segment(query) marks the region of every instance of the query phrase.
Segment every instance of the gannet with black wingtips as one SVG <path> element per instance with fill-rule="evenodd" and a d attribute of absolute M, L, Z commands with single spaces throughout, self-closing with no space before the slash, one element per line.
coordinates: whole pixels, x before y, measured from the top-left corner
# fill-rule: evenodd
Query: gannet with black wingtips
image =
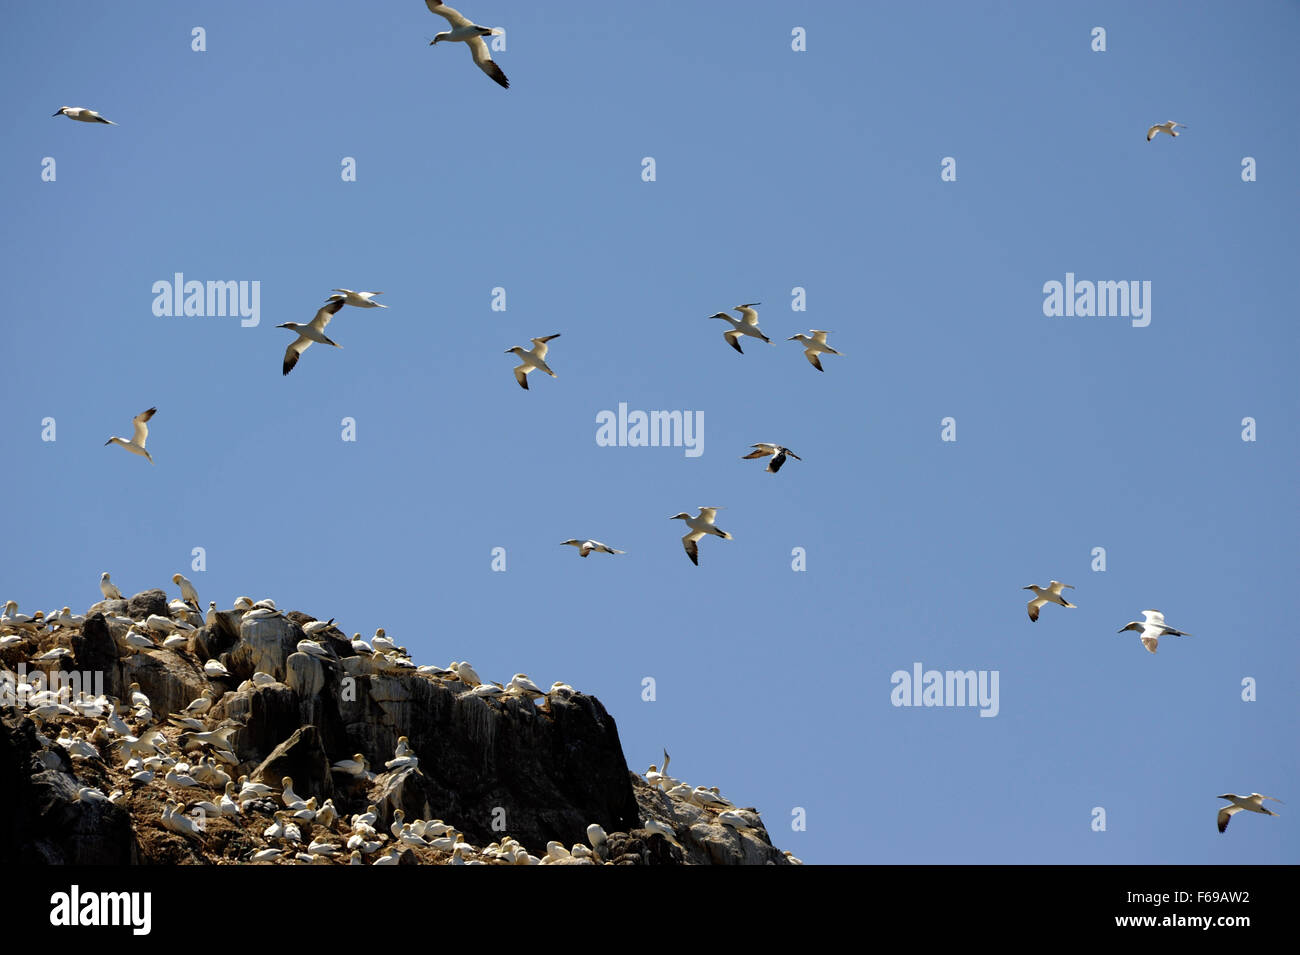
<path fill-rule="evenodd" d="M 87 108 L 63 106 L 52 117 L 63 115 L 70 119 L 85 122 L 113 125 L 119 125 L 112 121 L 108 120 L 95 111 Z"/>
<path fill-rule="evenodd" d="M 571 539 L 561 543 L 561 546 L 574 546 L 579 549 L 580 556 L 585 558 L 593 551 L 616 555 L 625 553 L 625 551 L 614 549 L 598 541 L 589 539 L 585 540 Z"/>
<path fill-rule="evenodd" d="M 515 346 L 505 351 L 509 354 L 515 354 L 523 363 L 513 369 L 516 380 L 523 389 L 528 390 L 527 375 L 535 369 L 540 370 L 553 378 L 557 377 L 545 362 L 548 351 L 548 342 L 560 336 L 560 332 L 548 336 L 530 339 L 534 344 L 534 348 L 526 351 L 519 346 Z"/>
<path fill-rule="evenodd" d="M 1163 132 L 1175 138 L 1179 135 L 1175 128 L 1176 127 L 1188 128 L 1183 124 L 1172 121 L 1168 121 L 1162 124 L 1157 124 L 1150 127 L 1147 134 L 1147 141 L 1150 142 L 1159 133 Z"/>
<path fill-rule="evenodd" d="M 1267 799 L 1281 803 L 1282 801 L 1272 797 L 1264 796 L 1258 793 L 1253 793 L 1245 797 L 1230 793 L 1217 796 L 1217 798 L 1230 800 L 1233 804 L 1219 810 L 1217 816 L 1218 832 L 1223 833 L 1226 829 L 1232 815 L 1243 810 L 1274 816 L 1278 814 L 1262 806 L 1262 801 Z"/>
<path fill-rule="evenodd" d="M 751 445 L 755 450 L 741 458 L 743 459 L 752 459 L 767 456 L 772 457 L 765 470 L 771 473 L 777 473 L 785 462 L 787 456 L 798 460 L 802 460 L 799 456 L 787 448 L 779 445 L 767 443 L 760 443 Z"/>
<path fill-rule="evenodd" d="M 475 64 L 496 83 L 504 88 L 509 88 L 509 81 L 504 73 L 491 58 L 487 45 L 482 37 L 501 34 L 501 30 L 497 28 L 487 28 L 475 24 L 457 10 L 437 0 L 426 0 L 426 4 L 431 13 L 442 17 L 450 23 L 453 30 L 437 34 L 431 42 L 431 46 L 443 41 L 466 43 L 469 47 Z"/>
<path fill-rule="evenodd" d="M 698 565 L 698 540 L 707 535 L 718 536 L 727 540 L 733 539 L 732 535 L 713 526 L 717 512 L 722 507 L 700 507 L 698 515 L 693 517 L 684 511 L 669 519 L 683 519 L 691 530 L 682 539 L 682 544 L 693 564 Z"/>
<path fill-rule="evenodd" d="M 827 344 L 827 338 L 828 332 L 823 330 L 811 330 L 812 334 L 810 337 L 801 333 L 791 337 L 786 341 L 799 341 L 804 347 L 804 354 L 808 361 L 819 371 L 824 371 L 818 356 L 822 353 L 837 355 L 842 355 Z"/>
<path fill-rule="evenodd" d="M 1074 589 L 1073 585 L 1067 585 L 1055 580 L 1051 580 L 1048 588 L 1042 588 L 1032 585 L 1021 588 L 1033 591 L 1036 597 L 1027 604 L 1029 618 L 1035 623 L 1038 618 L 1040 609 L 1049 602 L 1068 608 L 1077 609 L 1077 607 L 1063 598 L 1062 593 L 1063 588 Z"/>
<path fill-rule="evenodd" d="M 314 342 L 341 348 L 338 344 L 327 337 L 324 332 L 332 318 L 345 305 L 342 300 L 328 302 L 318 310 L 310 323 L 303 325 L 289 321 L 274 327 L 287 328 L 296 332 L 298 336 L 287 348 L 283 359 L 282 374 L 287 376 L 296 365 L 302 353 Z"/>
<path fill-rule="evenodd" d="M 761 331 L 758 325 L 758 314 L 754 307 L 762 303 L 755 302 L 735 306 L 734 310 L 741 313 L 742 318 L 738 320 L 723 312 L 716 313 L 708 318 L 725 320 L 731 325 L 730 329 L 724 333 L 724 338 L 734 349 L 743 354 L 739 341 L 740 337 L 745 336 L 754 337 L 768 343 L 776 344 Z"/>
<path fill-rule="evenodd" d="M 1144 622 L 1131 622 L 1116 633 L 1132 630 L 1139 632 L 1141 641 L 1145 648 L 1153 654 L 1157 652 L 1158 641 L 1161 636 L 1186 636 L 1191 634 L 1180 631 L 1165 625 L 1163 613 L 1153 610 L 1143 610 Z"/>
<path fill-rule="evenodd" d="M 153 460 L 145 446 L 149 432 L 147 423 L 157 411 L 156 407 L 152 407 L 133 417 L 133 434 L 130 441 L 116 436 L 111 437 L 105 442 L 105 446 L 116 443 L 131 453 L 146 457 L 153 464 Z"/>
<path fill-rule="evenodd" d="M 386 308 L 389 306 L 373 301 L 373 297 L 382 294 L 382 291 L 366 292 L 337 288 L 332 290 L 335 294 L 331 295 L 327 301 L 342 301 L 347 305 L 364 308 Z"/>

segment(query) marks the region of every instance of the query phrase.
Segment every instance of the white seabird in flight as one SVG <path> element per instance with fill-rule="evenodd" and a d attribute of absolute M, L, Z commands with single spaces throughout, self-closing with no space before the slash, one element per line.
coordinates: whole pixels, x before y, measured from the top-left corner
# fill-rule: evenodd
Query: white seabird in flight
<path fill-rule="evenodd" d="M 1158 639 L 1163 635 L 1180 636 L 1192 635 L 1167 626 L 1164 622 L 1164 616 L 1161 612 L 1153 610 L 1143 610 L 1144 622 L 1130 622 L 1117 633 L 1133 630 L 1139 632 L 1141 641 L 1146 649 L 1153 654 L 1157 652 Z"/>
<path fill-rule="evenodd" d="M 119 125 L 108 120 L 95 111 L 87 108 L 63 106 L 52 116 L 56 117 L 60 115 L 66 116 L 70 119 L 85 122 L 113 125 Z"/>
<path fill-rule="evenodd" d="M 787 341 L 795 340 L 804 345 L 804 354 L 808 361 L 819 371 L 824 371 L 818 357 L 819 353 L 842 355 L 827 344 L 827 338 L 828 332 L 823 330 L 811 330 L 812 336 L 807 336 L 801 333 L 791 337 Z"/>
<path fill-rule="evenodd" d="M 338 288 L 331 291 L 339 294 L 330 295 L 328 302 L 342 301 L 347 305 L 364 308 L 372 308 L 377 307 L 385 308 L 389 306 L 373 301 L 373 297 L 384 293 L 379 291 L 371 292 L 364 292 Z"/>
<path fill-rule="evenodd" d="M 546 343 L 555 338 L 559 337 L 559 333 L 544 337 L 531 339 L 535 347 L 527 352 L 518 345 L 506 350 L 506 353 L 512 353 L 518 356 L 523 364 L 514 367 L 514 374 L 517 381 L 522 388 L 528 391 L 527 376 L 534 369 L 541 370 L 553 378 L 557 377 L 553 371 L 546 365 L 545 358 L 548 352 L 548 347 Z"/>
<path fill-rule="evenodd" d="M 777 473 L 785 462 L 787 456 L 798 460 L 802 460 L 797 454 L 780 445 L 765 443 L 752 444 L 754 451 L 742 457 L 742 459 L 752 459 L 767 456 L 772 456 L 765 470 L 771 473 Z"/>
<path fill-rule="evenodd" d="M 588 539 L 588 540 L 571 539 L 561 543 L 561 546 L 569 545 L 578 548 L 581 557 L 586 557 L 593 551 L 611 554 L 613 555 L 626 553 L 623 551 L 614 549 L 598 541 Z"/>
<path fill-rule="evenodd" d="M 1157 124 L 1150 127 L 1147 134 L 1147 141 L 1150 142 L 1158 133 L 1163 132 L 1176 138 L 1179 134 L 1174 127 L 1188 128 L 1183 124 L 1172 121 L 1168 121 L 1162 124 Z"/>
<path fill-rule="evenodd" d="M 469 46 L 475 64 L 492 79 L 504 88 L 509 88 L 509 81 L 504 73 L 491 58 L 487 45 L 482 37 L 501 34 L 501 30 L 497 28 L 487 28 L 475 24 L 454 8 L 447 6 L 439 0 L 426 0 L 426 4 L 430 12 L 442 17 L 450 23 L 453 29 L 436 35 L 429 45 L 436 45 L 439 41 L 464 42 Z"/>
<path fill-rule="evenodd" d="M 314 342 L 325 344 L 335 347 L 341 347 L 326 336 L 323 331 L 332 318 L 345 304 L 342 300 L 328 302 L 319 309 L 311 322 L 305 325 L 289 322 L 275 326 L 279 328 L 287 328 L 298 333 L 298 337 L 286 349 L 283 363 L 282 374 L 287 376 L 297 363 L 301 354 Z"/>
<path fill-rule="evenodd" d="M 740 336 L 748 336 L 760 339 L 768 343 L 775 344 L 758 327 L 758 315 L 754 307 L 762 303 L 748 303 L 736 306 L 733 309 L 741 313 L 742 317 L 739 321 L 724 312 L 716 313 L 708 318 L 725 320 L 731 325 L 730 329 L 724 333 L 724 338 L 734 349 L 743 354 L 739 342 Z"/>
<path fill-rule="evenodd" d="M 156 407 L 152 407 L 133 417 L 133 438 L 129 441 L 120 437 L 114 436 L 105 442 L 105 446 L 115 443 L 123 447 L 131 453 L 146 457 L 153 464 L 152 458 L 145 446 L 148 435 L 147 423 L 157 411 Z"/>
<path fill-rule="evenodd" d="M 1274 797 L 1264 796 L 1258 793 L 1253 793 L 1245 797 L 1234 794 L 1223 794 L 1215 798 L 1230 800 L 1234 804 L 1219 810 L 1217 816 L 1218 832 L 1223 833 L 1226 829 L 1232 815 L 1243 810 L 1274 816 L 1278 814 L 1262 806 L 1262 801 L 1266 799 L 1282 802 Z"/>
<path fill-rule="evenodd" d="M 1039 588 L 1035 584 L 1021 588 L 1033 591 L 1036 597 L 1027 604 L 1029 618 L 1035 622 L 1038 618 L 1040 609 L 1047 603 L 1054 603 L 1064 607 L 1077 609 L 1077 607 L 1063 598 L 1062 593 L 1063 588 L 1074 589 L 1073 585 L 1067 585 L 1055 580 L 1051 580 L 1048 588 Z"/>
<path fill-rule="evenodd" d="M 732 535 L 715 527 L 716 512 L 721 507 L 700 507 L 698 516 L 693 517 L 685 512 L 675 515 L 669 519 L 683 519 L 691 530 L 682 539 L 683 546 L 692 562 L 698 566 L 698 548 L 697 543 L 704 535 L 713 535 L 729 540 L 733 539 Z"/>

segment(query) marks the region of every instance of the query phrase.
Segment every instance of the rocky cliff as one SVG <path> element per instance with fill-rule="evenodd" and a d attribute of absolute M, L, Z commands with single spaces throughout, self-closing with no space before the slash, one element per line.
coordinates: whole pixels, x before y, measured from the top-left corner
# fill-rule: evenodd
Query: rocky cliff
<path fill-rule="evenodd" d="M 644 779 L 626 766 L 614 719 L 596 698 L 558 684 L 545 693 L 525 679 L 484 685 L 467 665 L 421 668 L 381 638 L 373 647 L 301 613 L 249 606 L 200 616 L 157 590 L 93 605 L 84 616 L 0 620 L 0 862 L 143 864 L 273 862 L 437 863 L 787 864 L 788 856 L 773 847 L 756 811 L 736 809 L 718 793 L 687 786 L 657 770 Z"/>

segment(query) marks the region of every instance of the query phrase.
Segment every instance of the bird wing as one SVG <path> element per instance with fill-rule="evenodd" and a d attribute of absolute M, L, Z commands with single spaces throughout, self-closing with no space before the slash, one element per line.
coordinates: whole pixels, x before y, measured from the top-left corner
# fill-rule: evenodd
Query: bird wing
<path fill-rule="evenodd" d="M 555 338 L 559 337 L 559 333 L 530 340 L 534 343 L 533 355 L 540 360 L 544 360 L 549 351 L 549 347 L 546 343 Z"/>
<path fill-rule="evenodd" d="M 471 37 L 467 44 L 471 51 L 474 62 L 479 68 L 499 85 L 505 88 L 509 89 L 509 80 L 497 64 L 492 60 L 486 43 L 481 36 Z"/>
<path fill-rule="evenodd" d="M 156 406 L 151 408 L 137 415 L 132 419 L 134 428 L 132 442 L 144 449 L 148 434 L 147 423 L 153 416 L 156 412 Z"/>
<path fill-rule="evenodd" d="M 426 0 L 426 5 L 431 12 L 446 19 L 454 27 L 459 28 L 473 26 L 473 23 L 457 10 L 444 4 L 439 0 Z"/>
<path fill-rule="evenodd" d="M 1159 125 L 1155 125 L 1150 127 L 1147 134 L 1147 142 L 1151 141 L 1161 128 Z M 1219 831 L 1223 831 L 1222 826 Z M 1226 822 L 1222 825 L 1226 826 Z"/>
<path fill-rule="evenodd" d="M 824 371 L 818 357 L 818 354 L 809 350 L 805 350 L 804 355 L 812 365 L 819 371 Z"/>
<path fill-rule="evenodd" d="M 747 325 L 756 328 L 758 324 L 758 314 L 751 305 L 739 305 L 734 308 L 741 313 L 743 322 Z"/>
<path fill-rule="evenodd" d="M 682 538 L 682 542 L 688 556 L 694 565 L 698 566 L 698 547 L 695 538 L 691 535 L 687 535 Z"/>
<path fill-rule="evenodd" d="M 525 365 L 520 365 L 513 369 L 516 380 L 523 389 L 528 390 L 527 375 L 529 367 Z"/>
<path fill-rule="evenodd" d="M 345 302 L 340 300 L 328 303 L 320 308 L 309 325 L 318 332 L 323 334 L 324 330 L 331 320 L 334 315 L 344 306 Z"/>
<path fill-rule="evenodd" d="M 713 507 L 700 507 L 699 510 L 700 511 L 699 518 L 710 524 L 714 523 L 716 516 L 716 511 L 721 508 Z"/>
<path fill-rule="evenodd" d="M 1042 598 L 1036 598 L 1028 603 L 1028 614 L 1031 620 L 1035 622 L 1038 618 L 1040 608 L 1045 605 L 1046 601 Z"/>
<path fill-rule="evenodd" d="M 1140 638 L 1142 643 L 1147 650 L 1153 654 L 1157 652 L 1158 640 L 1158 631 L 1143 631 Z"/>
<path fill-rule="evenodd" d="M 741 333 L 733 329 L 724 332 L 724 340 L 728 341 L 734 349 L 743 354 L 739 341 Z"/>
<path fill-rule="evenodd" d="M 757 449 L 742 457 L 742 459 L 753 459 L 771 455 L 774 452 L 755 446 Z"/>
<path fill-rule="evenodd" d="M 1152 624 L 1164 626 L 1164 618 L 1163 613 L 1153 610 L 1144 610 L 1142 613 L 1147 624 Z"/>
<path fill-rule="evenodd" d="M 826 345 L 828 332 L 824 330 L 812 330 L 814 341 L 822 345 Z"/>
<path fill-rule="evenodd" d="M 286 350 L 283 363 L 282 374 L 287 376 L 296 365 L 302 352 L 312 344 L 311 340 L 300 335 L 296 340 L 289 345 Z"/>
<path fill-rule="evenodd" d="M 1217 826 L 1220 833 L 1225 831 L 1232 815 L 1240 810 L 1239 806 L 1229 806 L 1218 811 L 1217 818 Z"/>
<path fill-rule="evenodd" d="M 786 458 L 786 453 L 782 452 L 773 456 L 766 469 L 772 473 L 778 472 L 781 467 L 785 462 Z"/>

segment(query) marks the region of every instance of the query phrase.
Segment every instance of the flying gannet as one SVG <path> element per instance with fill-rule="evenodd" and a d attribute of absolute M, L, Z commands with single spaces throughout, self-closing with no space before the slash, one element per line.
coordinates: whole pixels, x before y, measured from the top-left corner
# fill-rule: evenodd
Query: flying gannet
<path fill-rule="evenodd" d="M 802 460 L 797 454 L 780 445 L 765 443 L 752 444 L 754 451 L 742 457 L 742 459 L 752 459 L 767 456 L 772 456 L 765 470 L 771 473 L 777 473 L 785 462 L 787 456 L 798 460 Z"/>
<path fill-rule="evenodd" d="M 528 390 L 527 375 L 536 368 L 554 378 L 558 376 L 549 368 L 545 361 L 548 350 L 547 342 L 561 336 L 557 333 L 548 336 L 530 339 L 535 344 L 532 350 L 526 351 L 519 346 L 515 346 L 505 351 L 509 354 L 515 354 L 523 363 L 513 369 L 516 380 L 523 389 Z"/>
<path fill-rule="evenodd" d="M 697 543 L 704 535 L 715 535 L 727 540 L 733 539 L 732 535 L 715 527 L 714 523 L 716 512 L 721 507 L 700 507 L 698 516 L 693 517 L 685 512 L 675 515 L 669 519 L 683 519 L 691 530 L 682 539 L 682 543 L 692 563 L 698 566 L 698 547 Z"/>
<path fill-rule="evenodd" d="M 740 337 L 745 336 L 754 337 L 768 343 L 775 344 L 758 327 L 758 315 L 754 307 L 762 303 L 750 303 L 736 306 L 733 310 L 740 312 L 742 317 L 739 321 L 724 312 L 716 313 L 708 318 L 725 320 L 731 325 L 730 329 L 724 333 L 724 339 L 737 351 L 743 355 L 739 342 Z"/>
<path fill-rule="evenodd" d="M 446 19 L 453 27 L 452 31 L 438 33 L 429 45 L 436 45 L 439 41 L 464 42 L 469 46 L 475 64 L 492 79 L 503 88 L 509 88 L 509 82 L 506 76 L 491 58 L 487 45 L 482 37 L 502 34 L 499 28 L 487 28 L 475 24 L 455 9 L 447 6 L 439 0 L 426 0 L 429 11 Z"/>
<path fill-rule="evenodd" d="M 115 436 L 111 437 L 105 442 L 105 446 L 116 443 L 123 447 L 131 453 L 146 457 L 153 464 L 152 458 L 145 446 L 149 431 L 146 423 L 156 414 L 156 407 L 152 407 L 147 410 L 133 417 L 133 435 L 131 441 Z"/>
<path fill-rule="evenodd" d="M 119 125 L 103 117 L 96 111 L 86 108 L 63 106 L 52 117 L 63 115 L 73 120 L 84 122 L 117 125 Z"/>
<path fill-rule="evenodd" d="M 574 546 L 579 549 L 580 556 L 585 558 L 593 551 L 606 553 L 616 555 L 625 553 L 625 551 L 614 549 L 598 541 L 588 539 L 588 540 L 571 539 L 561 543 L 561 546 Z"/>
<path fill-rule="evenodd" d="M 330 301 L 318 310 L 311 322 L 306 325 L 288 322 L 275 326 L 279 328 L 287 328 L 296 332 L 299 336 L 287 347 L 283 361 L 282 374 L 287 376 L 296 365 L 302 353 L 314 342 L 325 344 L 335 347 L 341 347 L 326 336 L 324 330 L 334 316 L 344 305 L 344 300 Z"/>
<path fill-rule="evenodd" d="M 1278 814 L 1262 806 L 1262 801 L 1267 799 L 1281 803 L 1281 800 L 1256 793 L 1252 793 L 1248 796 L 1241 796 L 1234 794 L 1223 794 L 1215 798 L 1230 800 L 1234 804 L 1219 810 L 1217 816 L 1218 832 L 1223 833 L 1226 829 L 1232 815 L 1243 810 L 1274 816 Z"/>
<path fill-rule="evenodd" d="M 1168 121 L 1162 124 L 1157 124 L 1150 127 L 1147 133 L 1147 141 L 1150 142 L 1158 133 L 1162 132 L 1176 138 L 1179 134 L 1174 127 L 1188 128 L 1183 124 L 1172 121 Z"/>
<path fill-rule="evenodd" d="M 818 357 L 820 353 L 842 355 L 827 344 L 827 338 L 828 332 L 823 330 L 811 330 L 812 336 L 807 336 L 802 333 L 791 337 L 786 341 L 798 341 L 804 345 L 804 354 L 808 361 L 819 371 L 824 371 Z"/>
<path fill-rule="evenodd" d="M 372 308 L 376 307 L 387 308 L 386 305 L 373 301 L 373 297 L 384 293 L 379 291 L 371 292 L 356 291 L 339 288 L 331 290 L 337 294 L 331 295 L 327 301 L 342 301 L 347 305 L 364 308 Z"/>
<path fill-rule="evenodd" d="M 1144 622 L 1130 622 L 1117 633 L 1133 630 L 1139 632 L 1141 641 L 1145 648 L 1152 653 L 1156 653 L 1159 638 L 1164 635 L 1177 636 L 1192 635 L 1165 625 L 1163 613 L 1153 610 L 1143 610 Z"/>
<path fill-rule="evenodd" d="M 1035 598 L 1029 602 L 1027 606 L 1029 618 L 1036 623 L 1041 608 L 1048 603 L 1053 603 L 1068 608 L 1077 609 L 1077 606 L 1064 599 L 1062 595 L 1062 588 L 1074 589 L 1073 585 L 1067 585 L 1055 580 L 1051 580 L 1048 588 L 1042 588 L 1032 585 L 1023 588 L 1034 592 Z"/>

